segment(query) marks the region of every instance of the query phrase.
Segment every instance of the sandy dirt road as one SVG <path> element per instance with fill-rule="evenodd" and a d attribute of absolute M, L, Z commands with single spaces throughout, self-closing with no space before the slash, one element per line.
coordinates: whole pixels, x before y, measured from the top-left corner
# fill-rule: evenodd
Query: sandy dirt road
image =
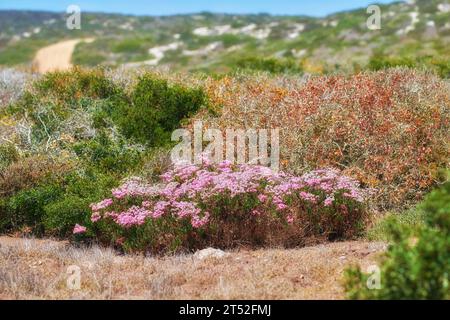
<path fill-rule="evenodd" d="M 95 39 L 89 38 L 87 39 L 76 39 L 63 41 L 43 48 L 38 51 L 33 62 L 33 69 L 35 72 L 44 73 L 59 70 L 65 70 L 70 69 L 72 65 L 71 61 L 72 55 L 77 44 L 81 42 L 91 42 Z"/>

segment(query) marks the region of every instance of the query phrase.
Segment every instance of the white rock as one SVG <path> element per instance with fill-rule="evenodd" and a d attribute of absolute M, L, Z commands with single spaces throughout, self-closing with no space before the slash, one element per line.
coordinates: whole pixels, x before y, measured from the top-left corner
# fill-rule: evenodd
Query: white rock
<path fill-rule="evenodd" d="M 250 32 L 256 29 L 257 25 L 255 24 L 252 24 L 245 26 L 240 29 L 241 33 L 244 33 L 245 34 Z"/>
<path fill-rule="evenodd" d="M 231 32 L 229 31 L 233 28 L 231 28 L 231 25 L 223 25 L 221 26 L 217 26 L 214 28 L 217 33 L 217 35 L 222 35 L 226 33 Z"/>
<path fill-rule="evenodd" d="M 236 29 L 231 27 L 231 25 L 225 25 L 215 26 L 211 28 L 205 27 L 200 27 L 193 30 L 192 33 L 198 36 L 218 36 L 226 34 L 241 34 L 248 35 L 261 40 L 266 38 L 271 34 L 271 29 L 267 27 L 262 29 L 257 29 L 257 24 L 252 24 Z"/>
<path fill-rule="evenodd" d="M 252 31 L 247 34 L 255 38 L 260 40 L 265 39 L 270 35 L 271 31 L 271 29 L 269 28 L 263 28 L 265 29 L 260 29 Z"/>
<path fill-rule="evenodd" d="M 409 15 L 411 19 L 411 24 L 407 26 L 403 29 L 398 30 L 396 33 L 399 35 L 403 35 L 407 34 L 415 29 L 417 23 L 420 22 L 419 16 L 419 12 L 415 11 L 411 12 L 410 11 Z"/>
<path fill-rule="evenodd" d="M 292 55 L 296 58 L 300 58 L 304 56 L 305 54 L 306 56 L 307 51 L 306 49 L 296 50 L 297 49 L 292 49 L 291 51 Z"/>
<path fill-rule="evenodd" d="M 294 39 L 298 37 L 303 30 L 304 32 L 305 26 L 304 24 L 296 24 L 298 23 L 294 24 L 294 28 L 288 35 L 288 39 Z"/>
<path fill-rule="evenodd" d="M 220 42 L 214 42 L 210 44 L 203 48 L 196 50 L 185 50 L 183 51 L 183 55 L 188 56 L 203 56 L 208 54 L 216 50 L 221 47 L 222 47 L 222 42 L 218 41 Z"/>
<path fill-rule="evenodd" d="M 193 34 L 200 36 L 209 36 L 213 34 L 215 32 L 207 27 L 201 27 L 193 30 Z"/>
<path fill-rule="evenodd" d="M 339 21 L 338 20 L 334 20 L 330 22 L 330 24 L 332 27 L 336 27 L 339 23 Z"/>
<path fill-rule="evenodd" d="M 46 20 L 45 19 L 44 24 L 49 25 L 54 24 L 56 21 L 56 19 L 49 19 L 51 20 Z"/>
<path fill-rule="evenodd" d="M 156 65 L 160 62 L 159 61 L 163 59 L 165 55 L 164 53 L 167 51 L 176 50 L 181 46 L 184 44 L 181 42 L 175 42 L 164 46 L 160 46 L 151 48 L 148 52 L 154 56 L 156 58 L 149 60 L 145 61 L 144 64 L 151 65 Z"/>
<path fill-rule="evenodd" d="M 131 31 L 135 29 L 134 28 L 133 25 L 129 22 L 127 22 L 119 26 L 120 29 L 127 30 Z"/>
<path fill-rule="evenodd" d="M 211 248 L 207 248 L 202 250 L 197 251 L 194 255 L 194 258 L 201 260 L 203 260 L 209 258 L 222 258 L 228 256 L 229 254 L 219 249 Z"/>
<path fill-rule="evenodd" d="M 437 7 L 440 12 L 446 13 L 450 12 L 450 4 L 444 3 L 442 3 L 437 6 Z"/>

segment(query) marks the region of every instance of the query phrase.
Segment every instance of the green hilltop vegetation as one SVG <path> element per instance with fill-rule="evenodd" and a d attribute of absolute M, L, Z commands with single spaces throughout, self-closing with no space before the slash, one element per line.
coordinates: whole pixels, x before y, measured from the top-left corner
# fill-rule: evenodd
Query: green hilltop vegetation
<path fill-rule="evenodd" d="M 446 78 L 450 72 L 450 3 L 446 0 L 419 0 L 381 5 L 382 21 L 382 30 L 369 30 L 366 25 L 367 15 L 365 8 L 333 14 L 323 18 L 315 18 L 303 16 L 274 16 L 266 14 L 242 15 L 201 13 L 190 15 L 180 15 L 156 17 L 93 13 L 82 13 L 82 30 L 68 30 L 65 25 L 65 14 L 23 11 L 0 11 L 0 65 L 30 67 L 35 53 L 39 48 L 66 39 L 85 37 L 95 37 L 95 42 L 78 44 L 73 57 L 74 64 L 85 66 L 102 65 L 112 67 L 123 65 L 130 66 L 167 66 L 174 70 L 223 73 L 239 68 L 263 70 L 275 73 L 304 71 L 310 73 L 324 73 L 342 70 L 350 72 L 368 68 L 374 70 L 397 65 L 420 67 L 429 67 Z"/>

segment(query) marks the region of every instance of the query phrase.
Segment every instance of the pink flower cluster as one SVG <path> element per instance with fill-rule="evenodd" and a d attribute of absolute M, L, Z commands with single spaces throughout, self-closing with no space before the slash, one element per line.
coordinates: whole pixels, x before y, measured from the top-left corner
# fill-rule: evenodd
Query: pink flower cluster
<path fill-rule="evenodd" d="M 274 173 L 267 167 L 251 165 L 234 165 L 229 162 L 225 161 L 217 165 L 205 162 L 201 165 L 185 165 L 176 167 L 162 176 L 163 183 L 159 185 L 149 185 L 136 178 L 131 179 L 118 188 L 112 191 L 113 197 L 91 205 L 92 212 L 91 221 L 95 223 L 107 219 L 125 228 L 142 225 L 149 219 L 159 219 L 167 215 L 179 219 L 188 219 L 194 228 L 200 228 L 209 223 L 213 216 L 210 212 L 221 210 L 215 205 L 218 198 L 235 199 L 239 197 L 254 200 L 249 215 L 259 216 L 272 210 L 284 215 L 287 223 L 292 224 L 295 219 L 289 204 L 289 199 L 295 199 L 311 206 L 320 206 L 324 208 L 333 206 L 337 198 L 344 199 L 358 203 L 364 202 L 367 196 L 367 191 L 361 189 L 357 181 L 341 174 L 338 170 L 332 169 L 317 170 L 299 177 L 280 173 Z"/>
<path fill-rule="evenodd" d="M 78 224 L 76 224 L 73 230 L 73 234 L 78 234 L 85 233 L 87 229 L 85 229 L 87 228 Z"/>

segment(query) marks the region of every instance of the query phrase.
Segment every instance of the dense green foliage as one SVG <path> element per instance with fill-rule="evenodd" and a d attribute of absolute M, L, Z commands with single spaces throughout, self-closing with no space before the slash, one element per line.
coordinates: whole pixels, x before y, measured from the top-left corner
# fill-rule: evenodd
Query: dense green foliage
<path fill-rule="evenodd" d="M 381 262 L 381 289 L 369 290 L 366 286 L 369 275 L 365 274 L 358 268 L 349 269 L 346 273 L 346 288 L 350 298 L 357 299 L 450 299 L 450 182 L 446 182 L 441 188 L 431 193 L 419 207 L 425 214 L 425 225 L 417 230 L 399 223 L 394 218 L 389 225 L 389 232 L 393 241 Z"/>
<path fill-rule="evenodd" d="M 0 171 L 3 170 L 12 163 L 17 160 L 18 160 L 19 156 L 18 152 L 14 145 L 13 145 L 9 143 L 5 143 L 0 145 Z"/>
<path fill-rule="evenodd" d="M 115 109 L 112 113 L 113 118 L 127 138 L 133 139 L 137 142 L 151 146 L 161 146 L 170 141 L 170 136 L 173 130 L 179 127 L 180 121 L 192 115 L 199 110 L 202 105 L 206 104 L 206 97 L 204 93 L 201 89 L 195 89 L 187 88 L 177 84 L 169 85 L 167 80 L 160 79 L 148 73 L 140 78 L 132 95 L 130 104 L 122 104 Z"/>
<path fill-rule="evenodd" d="M 272 73 L 301 73 L 302 69 L 299 64 L 295 60 L 287 59 L 264 58 L 258 57 L 250 57 L 242 59 L 237 62 L 238 67 L 245 69 L 255 70 L 262 71 L 266 71 Z"/>
<path fill-rule="evenodd" d="M 428 69 L 433 71 L 441 77 L 444 78 L 450 78 L 450 59 L 441 59 L 430 56 L 426 56 L 417 58 L 405 57 L 401 56 L 397 57 L 389 57 L 382 55 L 374 55 L 370 60 L 368 64 L 368 69 L 376 71 L 389 68 L 398 67 L 403 67 L 423 69 Z"/>
<path fill-rule="evenodd" d="M 0 226 L 6 231 L 20 230 L 30 232 L 36 235 L 46 235 L 69 236 L 75 223 L 81 221 L 87 221 L 90 212 L 89 204 L 108 194 L 111 188 L 117 185 L 118 181 L 113 176 L 103 173 L 92 171 L 80 172 L 75 171 L 68 173 L 64 180 L 57 182 L 44 182 L 37 186 L 29 189 L 22 190 L 7 198 L 4 198 L 0 206 Z"/>

